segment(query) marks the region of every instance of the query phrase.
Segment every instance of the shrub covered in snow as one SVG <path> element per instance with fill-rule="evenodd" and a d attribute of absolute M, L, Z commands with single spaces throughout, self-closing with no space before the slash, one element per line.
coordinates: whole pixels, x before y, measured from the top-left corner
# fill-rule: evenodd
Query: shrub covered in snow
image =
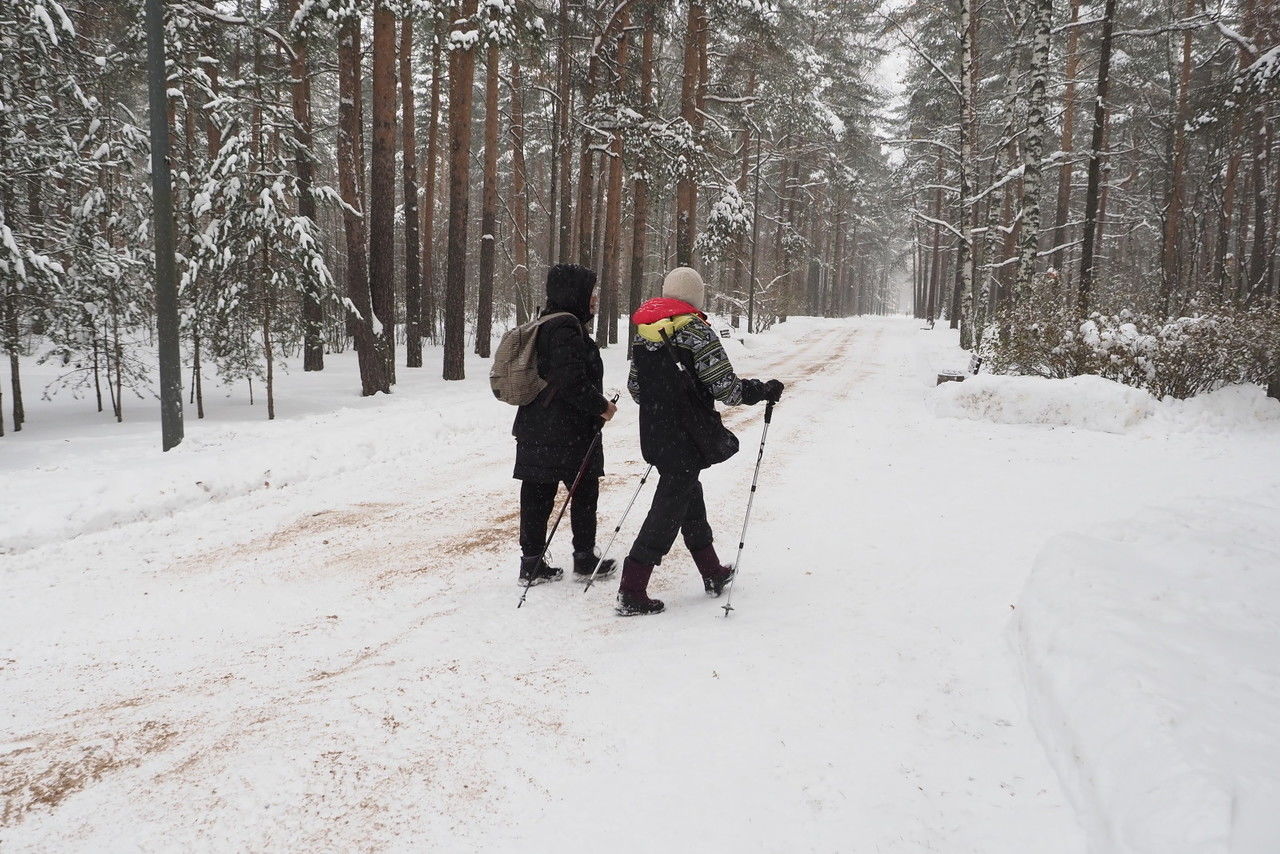
<path fill-rule="evenodd" d="M 1190 305 L 1185 316 L 1169 317 L 1128 310 L 1112 314 L 1095 312 L 1083 320 L 1076 316 L 1057 287 L 1055 275 L 1041 276 L 1028 294 L 1003 311 L 984 336 L 982 346 L 984 361 L 994 372 L 1062 378 L 1087 374 L 1100 376 L 1146 390 L 1159 398 L 1185 398 L 1237 382 L 1265 384 L 1280 367 L 1280 315 L 1272 307 L 1243 307 L 1232 304 Z"/>
<path fill-rule="evenodd" d="M 722 260 L 731 244 L 746 237 L 751 230 L 752 214 L 734 185 L 728 184 L 723 187 L 720 197 L 711 205 L 702 231 L 696 241 L 697 248 L 706 259 Z"/>

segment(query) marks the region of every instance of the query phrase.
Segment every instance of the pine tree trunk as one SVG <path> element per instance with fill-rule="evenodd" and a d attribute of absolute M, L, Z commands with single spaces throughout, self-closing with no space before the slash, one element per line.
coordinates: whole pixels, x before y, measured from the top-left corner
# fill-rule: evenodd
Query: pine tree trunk
<path fill-rule="evenodd" d="M 1180 234 L 1184 193 L 1183 189 L 1186 155 L 1186 138 L 1185 127 L 1188 117 L 1188 94 L 1191 72 L 1191 30 L 1186 30 L 1183 35 L 1181 64 L 1178 82 L 1173 132 L 1173 155 L 1168 197 L 1166 206 L 1162 245 L 1161 301 L 1163 310 L 1167 313 L 1171 310 L 1173 293 L 1177 290 L 1180 277 Z M 1187 0 L 1185 14 L 1189 18 L 1195 14 L 1195 0 Z"/>
<path fill-rule="evenodd" d="M 25 414 L 23 402 L 19 358 L 20 337 L 18 319 L 18 296 L 16 288 L 10 286 L 5 302 L 5 341 L 9 356 L 10 368 L 12 419 L 14 433 L 20 432 L 25 421 Z"/>
<path fill-rule="evenodd" d="M 623 165 L 623 140 L 620 132 L 614 132 L 610 143 L 607 193 L 600 281 L 600 305 L 598 315 L 597 340 L 601 347 L 617 342 L 617 325 L 619 296 Z M 629 83 L 627 73 L 629 58 L 629 48 L 626 28 L 629 22 L 629 16 L 623 12 L 614 67 L 618 69 L 616 89 L 620 97 L 625 97 Z"/>
<path fill-rule="evenodd" d="M 512 144 L 512 204 L 515 302 L 517 324 L 524 324 L 529 318 L 529 312 L 532 302 L 530 291 L 529 246 L 529 210 L 525 153 L 525 110 L 524 85 L 518 52 L 513 52 L 510 64 L 510 81 L 511 103 L 510 131 Z"/>
<path fill-rule="evenodd" d="M 366 396 L 389 390 L 385 368 L 372 327 L 373 317 L 368 275 L 364 196 L 363 103 L 361 77 L 361 35 L 358 21 L 348 21 L 340 28 L 338 51 L 339 94 L 337 148 L 337 166 L 340 194 L 348 210 L 343 211 L 347 266 L 347 297 L 359 315 L 351 320 L 361 379 L 362 394 Z"/>
<path fill-rule="evenodd" d="M 394 225 L 395 201 L 396 107 L 396 37 L 395 18 L 385 0 L 375 0 L 373 16 L 372 74 L 372 101 L 373 127 L 370 166 L 369 223 L 369 272 L 372 307 L 378 323 L 379 354 L 386 364 L 385 370 L 389 385 L 395 383 L 395 232 Z"/>
<path fill-rule="evenodd" d="M 1107 103 L 1111 52 L 1116 0 L 1106 0 L 1103 15 L 1093 124 L 1087 182 L 1077 304 L 1077 316 L 1087 317 L 1090 309 L 1090 298 L 1094 275 L 1095 236 L 1098 230 L 1103 149 L 1109 109 Z"/>
<path fill-rule="evenodd" d="M 103 410 L 101 387 L 101 356 L 97 326 L 95 322 L 90 321 L 90 332 L 92 339 L 92 354 L 94 385 L 97 409 L 100 414 Z"/>
<path fill-rule="evenodd" d="M 437 169 L 439 158 L 439 121 L 441 105 L 442 52 L 440 31 L 438 23 L 433 29 L 431 94 L 426 157 L 427 161 L 421 213 L 422 225 L 421 233 L 422 315 L 422 326 L 426 334 L 433 342 L 437 340 L 438 294 L 434 265 L 434 234 Z"/>
<path fill-rule="evenodd" d="M 304 36 L 296 36 L 292 42 L 293 56 L 291 62 L 292 90 L 292 107 L 299 147 L 295 160 L 295 167 L 298 179 L 298 213 L 311 221 L 318 232 L 316 201 L 312 193 L 314 169 L 313 154 L 314 139 L 311 100 L 311 86 L 308 51 L 308 39 Z M 304 341 L 304 371 L 319 371 L 324 369 L 324 350 L 322 332 L 324 319 L 320 295 L 313 279 L 312 284 L 302 294 L 302 322 Z M 288 0 L 285 7 L 287 16 L 290 20 L 297 11 L 298 0 Z"/>
<path fill-rule="evenodd" d="M 268 420 L 274 420 L 274 389 L 272 319 L 272 285 L 271 262 L 268 244 L 264 241 L 261 247 L 261 270 L 258 277 L 261 305 L 261 338 L 266 372 L 267 408 Z M 253 110 L 252 133 L 255 154 L 261 174 L 258 192 L 266 192 L 265 166 L 268 158 L 268 145 L 262 105 L 266 103 L 263 87 L 265 75 L 265 65 L 260 36 L 255 32 L 253 41 L 254 51 L 254 76 L 257 102 Z M 119 385 L 119 366 L 122 361 L 122 354 L 119 350 L 119 337 L 117 332 L 117 359 L 118 373 L 117 398 L 122 401 L 122 392 Z"/>
<path fill-rule="evenodd" d="M 449 51 L 449 133 L 450 141 L 449 168 L 449 213 L 446 262 L 444 352 L 443 378 L 447 380 L 464 380 L 467 237 L 468 233 L 472 105 L 476 47 Z M 458 18 L 468 19 L 476 13 L 477 0 L 463 0 Z"/>
<path fill-rule="evenodd" d="M 189 304 L 192 308 L 192 371 L 191 400 L 196 406 L 198 419 L 204 419 L 201 367 L 202 339 L 202 315 L 198 276 L 191 279 L 188 297 Z M 190 175 L 195 175 L 196 151 L 196 117 L 194 93 L 190 84 L 184 84 L 184 145 L 185 167 Z M 188 250 L 196 232 L 197 225 L 193 210 L 193 199 L 187 197 L 183 206 L 186 231 L 185 237 Z M 302 171 L 299 169 L 299 183 L 302 184 Z"/>
<path fill-rule="evenodd" d="M 741 300 L 743 278 L 747 275 L 746 236 L 742 235 L 736 239 L 732 256 L 733 262 L 730 291 L 735 299 Z M 745 199 L 747 195 L 752 145 L 751 128 L 744 126 L 740 144 L 741 156 L 739 166 L 739 173 L 735 185 L 740 197 Z M 747 92 L 749 98 L 755 98 L 757 83 L 756 62 L 758 55 L 753 52 L 753 60 L 749 74 Z M 738 310 L 735 302 L 732 320 L 732 325 L 736 326 Z M 753 205 L 752 215 L 755 220 L 755 210 Z"/>
<path fill-rule="evenodd" d="M 702 71 L 702 58 L 701 53 L 705 14 L 701 3 L 690 2 L 687 17 L 685 37 L 681 91 L 681 118 L 688 125 L 696 141 L 702 122 L 697 110 L 699 83 Z M 697 179 L 690 165 L 682 172 L 677 185 L 676 234 L 676 266 L 691 266 L 693 262 L 693 248 L 696 237 Z"/>
<path fill-rule="evenodd" d="M 123 351 L 119 325 L 119 307 L 114 290 L 111 297 L 111 314 L 115 376 L 113 397 L 114 411 L 117 423 L 122 423 L 123 419 L 122 373 Z M 19 390 L 15 384 L 15 394 Z M 16 417 L 15 412 L 15 423 L 19 423 Z M 15 431 L 20 428 L 16 426 Z"/>
<path fill-rule="evenodd" d="M 274 348 L 272 336 L 272 301 L 270 267 L 270 256 L 268 247 L 264 244 L 262 249 L 263 265 L 262 331 L 266 376 L 267 410 L 268 420 L 275 420 L 274 396 Z"/>
<path fill-rule="evenodd" d="M 490 356 L 493 309 L 493 287 L 497 234 L 497 180 L 499 51 L 495 44 L 486 49 L 485 107 L 482 198 L 477 317 L 475 353 L 485 359 Z"/>
<path fill-rule="evenodd" d="M 847 278 L 847 288 L 846 299 L 848 303 L 848 313 L 855 316 L 862 314 L 860 287 L 860 271 L 862 263 L 862 256 L 859 250 L 859 230 L 855 212 L 855 223 L 850 235 L 851 250 L 850 255 L 853 260 Z"/>
<path fill-rule="evenodd" d="M 1266 116 L 1259 116 L 1259 124 L 1254 135 L 1251 184 L 1253 192 L 1252 206 L 1253 212 L 1253 236 L 1247 280 L 1244 289 L 1244 302 L 1249 304 L 1266 291 L 1266 278 L 1268 243 L 1266 231 L 1266 216 L 1268 209 L 1266 196 L 1267 164 L 1271 149 L 1271 137 L 1270 128 L 1265 126 Z"/>
<path fill-rule="evenodd" d="M 591 243 L 587 260 L 582 263 L 594 270 L 599 271 L 602 263 L 601 252 L 603 244 L 603 227 L 605 207 L 605 192 L 607 181 L 607 174 L 603 168 L 604 163 L 597 163 L 601 170 L 594 176 L 594 196 L 590 209 L 592 213 L 592 221 L 589 233 L 591 237 Z M 602 152 L 592 152 L 592 156 L 599 161 L 607 156 Z"/>
<path fill-rule="evenodd" d="M 590 131 L 584 131 L 581 144 L 579 170 L 578 205 L 575 227 L 577 242 L 577 252 L 576 263 L 591 266 L 600 237 L 594 224 L 601 214 L 593 208 L 593 194 L 602 190 L 597 186 L 595 172 L 595 155 Z M 595 98 L 603 48 L 607 44 L 611 42 L 627 14 L 626 10 L 628 3 L 623 2 L 616 7 L 599 36 L 595 40 L 588 59 L 582 109 L 588 110 Z"/>
<path fill-rule="evenodd" d="M 937 162 L 935 185 L 935 197 L 932 217 L 935 221 L 932 227 L 933 236 L 926 302 L 926 318 L 935 321 L 938 317 L 940 288 L 942 284 L 941 273 L 941 226 L 936 223 L 941 220 L 943 201 L 942 181 L 944 174 L 941 158 Z"/>
<path fill-rule="evenodd" d="M 421 304 L 421 249 L 419 244 L 418 175 L 416 136 L 416 99 L 413 76 L 414 18 L 406 15 L 401 22 L 399 58 L 399 77 L 401 97 L 402 179 L 402 193 L 404 209 L 405 314 L 406 340 L 406 366 L 410 368 L 422 367 Z"/>
<path fill-rule="evenodd" d="M 595 161 L 595 153 L 591 146 L 591 132 L 584 129 L 579 156 L 578 194 L 575 229 L 577 240 L 576 254 L 573 259 L 574 263 L 587 266 L 592 265 L 593 228 L 592 227 L 594 215 L 593 197 L 596 184 L 594 171 Z M 584 106 L 590 104 L 592 94 L 589 88 L 584 99 Z"/>
<path fill-rule="evenodd" d="M 204 419 L 203 394 L 203 383 L 201 363 L 201 340 L 202 312 L 194 291 L 192 298 L 196 313 L 194 320 L 193 365 L 194 380 L 193 391 L 195 397 L 198 419 Z M 222 147 L 222 134 L 221 129 L 213 117 L 213 111 L 206 104 L 205 111 L 206 118 L 204 127 L 207 143 L 207 150 L 210 158 L 216 157 Z M 220 84 L 219 67 L 216 63 L 207 68 L 210 94 L 216 98 L 220 93 Z M 101 411 L 101 396 L 99 391 L 98 395 L 99 411 Z"/>
<path fill-rule="evenodd" d="M 1242 157 L 1242 151 L 1240 145 L 1240 133 L 1241 127 L 1240 108 L 1238 104 L 1233 110 L 1231 130 L 1226 141 L 1228 153 L 1223 182 L 1222 200 L 1219 210 L 1213 269 L 1211 276 L 1217 296 L 1223 296 L 1226 292 L 1228 277 L 1226 263 L 1227 250 L 1230 244 L 1239 168 Z"/>
<path fill-rule="evenodd" d="M 3 302 L 0 306 L 1 318 L 0 337 L 9 356 L 12 396 L 13 432 L 20 432 L 24 418 L 22 402 L 20 368 L 18 356 L 20 338 L 18 320 L 18 288 L 11 278 L 6 278 L 3 294 Z M 13 219 L 15 208 L 15 196 L 10 177 L 0 173 L 0 224 L 16 231 L 20 224 Z M 0 145 L 6 137 L 4 116 L 0 111 Z"/>
<path fill-rule="evenodd" d="M 569 14 L 569 0 L 561 0 L 559 11 L 558 78 L 558 93 L 556 113 L 556 155 L 554 163 L 559 180 L 558 252 L 548 251 L 548 262 L 553 258 L 562 263 L 568 262 L 571 250 L 573 210 L 572 205 L 571 176 L 572 143 L 569 118 L 572 94 L 570 79 L 571 32 Z M 550 203 L 554 206 L 557 195 L 554 176 Z"/>
<path fill-rule="evenodd" d="M 632 242 L 630 264 L 629 312 L 634 312 L 643 300 L 649 205 L 649 185 L 642 172 L 637 172 L 633 185 Z M 640 70 L 640 114 L 647 120 L 652 112 L 654 69 L 654 31 L 656 27 L 656 16 L 651 6 L 646 12 L 643 30 Z"/>

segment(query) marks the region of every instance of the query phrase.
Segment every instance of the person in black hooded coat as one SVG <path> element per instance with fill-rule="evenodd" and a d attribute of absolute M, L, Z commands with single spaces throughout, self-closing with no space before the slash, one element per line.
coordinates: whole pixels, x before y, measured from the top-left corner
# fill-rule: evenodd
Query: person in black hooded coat
<path fill-rule="evenodd" d="M 542 316 L 560 314 L 540 325 L 536 345 L 537 369 L 548 386 L 530 403 L 518 408 L 513 427 L 517 450 L 513 476 L 521 481 L 521 584 L 559 580 L 564 572 L 540 559 L 545 550 L 547 528 L 560 482 L 570 488 L 588 453 L 592 453 L 570 507 L 575 576 L 588 578 L 596 567 L 595 538 L 599 480 L 604 474 L 603 442 L 593 444 L 596 434 L 617 410 L 603 394 L 603 365 L 598 346 L 587 332 L 594 315 L 596 273 L 578 265 L 560 264 L 549 268 L 546 287 L 547 301 Z M 616 567 L 614 561 L 605 561 L 596 577 L 612 574 Z"/>

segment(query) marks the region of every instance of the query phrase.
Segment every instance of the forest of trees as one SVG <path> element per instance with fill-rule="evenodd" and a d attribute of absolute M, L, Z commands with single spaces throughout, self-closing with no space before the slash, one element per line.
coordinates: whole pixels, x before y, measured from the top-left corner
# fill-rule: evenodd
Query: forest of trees
<path fill-rule="evenodd" d="M 1273 0 L 1229 0 L 1220 3 L 1033 0 L 995 4 L 913 2 L 890 23 L 911 50 L 907 105 L 898 117 L 897 136 L 908 152 L 900 177 L 911 200 L 915 312 L 926 319 L 944 315 L 995 370 L 1056 376 L 1096 373 L 1181 398 L 1234 380 L 1269 383 L 1271 396 L 1280 397 L 1280 338 L 1277 197 L 1280 193 L 1280 97 L 1280 4 Z"/>
<path fill-rule="evenodd" d="M 355 349 L 362 394 L 392 391 L 398 371 L 424 367 L 461 380 L 468 351 L 488 357 L 493 335 L 537 310 L 547 264 L 584 263 L 600 272 L 599 343 L 616 344 L 619 324 L 675 264 L 694 264 L 710 283 L 712 310 L 756 332 L 791 314 L 836 316 L 894 312 L 905 279 L 917 318 L 946 317 L 991 369 L 1061 376 L 1090 371 L 1181 396 L 1230 380 L 1269 382 L 1280 397 L 1278 295 L 1280 2 L 1231 0 L 1220 4 L 1052 0 L 881 3 L 854 0 L 166 0 L 168 102 L 185 394 L 202 418 L 206 377 L 259 384 L 270 418 L 279 361 L 323 371 L 326 354 Z M 64 369 L 52 388 L 90 397 L 122 419 L 126 395 L 152 393 L 155 307 L 142 4 L 123 0 L 5 0 L 0 9 L 0 335 L 10 366 L 0 425 L 23 426 L 22 356 L 52 360 Z M 903 101 L 894 105 L 878 69 L 889 52 L 907 56 Z M 440 345 L 440 366 L 423 364 L 426 343 Z"/>
<path fill-rule="evenodd" d="M 261 381 L 270 411 L 274 363 L 299 356 L 305 370 L 323 370 L 325 353 L 356 349 L 363 394 L 392 390 L 398 369 L 422 367 L 424 341 L 442 344 L 444 378 L 461 379 L 467 349 L 488 357 L 492 334 L 537 310 L 546 264 L 586 263 L 601 274 L 600 343 L 617 343 L 617 323 L 678 263 L 696 263 L 713 284 L 714 310 L 762 329 L 789 312 L 841 314 L 894 308 L 888 272 L 902 259 L 902 212 L 891 202 L 893 174 L 876 132 L 882 100 L 871 80 L 879 52 L 873 7 L 841 2 L 774 5 L 760 0 L 577 2 L 371 0 L 172 0 L 166 4 L 166 41 L 184 367 L 190 401 L 203 416 L 203 378 L 213 369 L 223 381 Z M 11 425 L 22 426 L 19 356 L 39 347 L 66 366 L 63 385 L 88 391 L 122 418 L 122 396 L 147 386 L 154 331 L 141 4 L 97 0 L 19 0 L 0 11 L 0 100 L 0 276 L 4 289 L 4 345 L 11 358 Z"/>

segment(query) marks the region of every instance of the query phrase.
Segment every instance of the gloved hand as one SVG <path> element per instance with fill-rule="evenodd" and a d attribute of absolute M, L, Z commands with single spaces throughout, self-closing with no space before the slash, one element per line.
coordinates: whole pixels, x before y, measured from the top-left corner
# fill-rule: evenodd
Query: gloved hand
<path fill-rule="evenodd" d="M 763 390 L 762 399 L 770 402 L 777 403 L 780 399 L 785 385 L 780 381 L 776 379 L 772 379 L 764 383 Z"/>
<path fill-rule="evenodd" d="M 757 379 L 741 379 L 742 388 L 741 401 L 744 405 L 755 405 L 765 398 L 765 384 L 761 381 Z"/>

